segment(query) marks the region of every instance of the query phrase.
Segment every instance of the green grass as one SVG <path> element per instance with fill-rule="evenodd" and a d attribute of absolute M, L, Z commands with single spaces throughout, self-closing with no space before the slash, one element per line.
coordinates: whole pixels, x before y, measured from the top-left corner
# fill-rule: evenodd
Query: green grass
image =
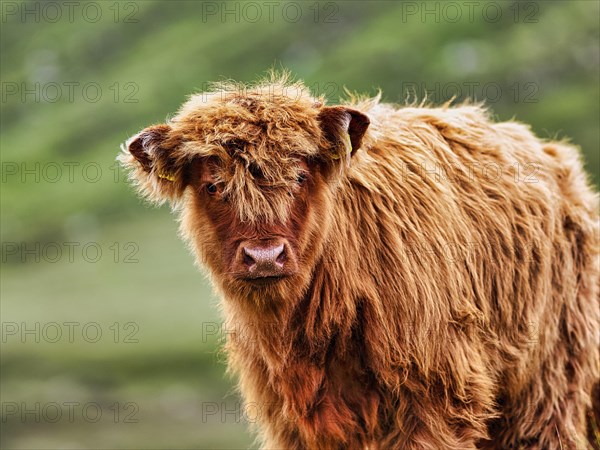
<path fill-rule="evenodd" d="M 166 210 L 123 225 L 114 225 L 98 230 L 95 240 L 103 250 L 115 243 L 135 242 L 139 249 L 134 263 L 115 262 L 112 252 L 95 263 L 85 262 L 75 251 L 73 264 L 66 259 L 59 262 L 5 266 L 1 274 L 2 319 L 5 331 L 2 348 L 1 395 L 4 404 L 15 402 L 32 410 L 37 402 L 43 406 L 54 402 L 63 405 L 63 414 L 68 415 L 64 402 L 99 403 L 104 418 L 95 423 L 84 420 L 81 408 L 75 410 L 75 419 L 72 423 L 66 418 L 55 423 L 29 415 L 24 422 L 18 414 L 3 414 L 1 448 L 168 448 L 176 444 L 178 448 L 199 448 L 248 447 L 252 442 L 241 415 L 231 414 L 221 421 L 220 415 L 208 414 L 207 404 L 228 404 L 226 411 L 233 410 L 240 401 L 233 389 L 232 381 L 224 375 L 224 357 L 217 350 L 219 334 L 214 332 L 214 324 L 220 324 L 216 302 L 202 276 L 193 266 L 193 260 L 176 235 L 176 225 Z M 114 406 L 136 404 L 135 423 L 114 422 Z M 14 323 L 19 328 L 16 334 L 8 333 L 8 325 Z M 72 322 L 73 335 L 69 337 L 66 322 Z M 103 335 L 97 339 L 96 329 L 101 329 Z M 62 338 L 58 339 L 57 326 L 62 332 Z M 20 334 L 24 328 L 33 332 Z M 134 411 L 130 406 L 123 414 Z"/>

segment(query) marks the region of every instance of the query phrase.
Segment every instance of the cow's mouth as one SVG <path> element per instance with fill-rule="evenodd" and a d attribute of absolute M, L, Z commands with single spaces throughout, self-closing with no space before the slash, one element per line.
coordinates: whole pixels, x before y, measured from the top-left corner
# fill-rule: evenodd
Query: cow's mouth
<path fill-rule="evenodd" d="M 271 275 L 273 276 L 253 277 L 247 277 L 242 280 L 252 285 L 261 286 L 274 285 L 288 277 L 284 275 Z"/>

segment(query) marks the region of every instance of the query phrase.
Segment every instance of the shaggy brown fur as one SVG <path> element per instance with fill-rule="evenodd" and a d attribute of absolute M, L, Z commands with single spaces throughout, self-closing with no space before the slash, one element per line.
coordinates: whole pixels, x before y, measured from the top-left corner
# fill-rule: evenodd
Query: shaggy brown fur
<path fill-rule="evenodd" d="M 259 432 L 265 448 L 304 449 L 586 449 L 586 414 L 591 406 L 592 385 L 599 379 L 599 234 L 597 197 L 587 183 L 577 149 L 564 142 L 546 142 L 535 137 L 526 126 L 515 122 L 493 123 L 481 106 L 397 107 L 371 99 L 354 99 L 348 105 L 327 107 L 300 84 L 282 79 L 272 78 L 250 88 L 225 82 L 211 92 L 193 96 L 167 124 L 148 127 L 129 141 L 120 158 L 145 196 L 154 201 L 170 200 L 181 216 L 181 231 L 209 271 L 215 287 L 222 295 L 227 328 L 237 330 L 227 341 L 230 368 L 238 375 L 245 401 L 261 409 Z M 247 279 L 238 271 L 240 242 L 259 242 L 274 237 L 284 240 L 292 269 L 277 278 Z"/>

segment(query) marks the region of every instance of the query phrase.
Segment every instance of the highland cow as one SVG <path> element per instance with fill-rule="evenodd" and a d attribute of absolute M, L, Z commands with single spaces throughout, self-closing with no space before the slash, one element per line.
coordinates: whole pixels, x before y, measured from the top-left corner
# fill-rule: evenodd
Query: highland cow
<path fill-rule="evenodd" d="M 143 195 L 155 202 L 169 201 L 180 216 L 181 231 L 222 296 L 226 325 L 231 332 L 226 347 L 230 369 L 237 374 L 244 400 L 260 407 L 258 433 L 265 449 L 580 449 L 589 446 L 585 421 L 592 418 L 592 386 L 600 378 L 599 232 L 597 196 L 586 180 L 578 150 L 567 143 L 540 140 L 525 125 L 515 122 L 494 123 L 479 104 L 397 107 L 372 98 L 352 96 L 346 105 L 326 106 L 323 98 L 314 98 L 302 84 L 275 75 L 250 87 L 221 82 L 212 91 L 192 96 L 167 123 L 146 128 L 128 141 L 120 158 Z"/>

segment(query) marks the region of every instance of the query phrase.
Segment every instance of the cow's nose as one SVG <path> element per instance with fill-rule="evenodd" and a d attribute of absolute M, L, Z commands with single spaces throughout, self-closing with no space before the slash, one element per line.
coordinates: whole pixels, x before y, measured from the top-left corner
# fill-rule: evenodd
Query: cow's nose
<path fill-rule="evenodd" d="M 278 244 L 264 245 L 247 245 L 243 247 L 243 261 L 245 266 L 248 271 L 259 276 L 275 276 L 279 274 L 283 268 L 286 259 L 285 248 L 283 242 Z"/>
<path fill-rule="evenodd" d="M 270 279 L 279 279 L 291 276 L 298 272 L 298 267 L 297 258 L 292 247 L 285 238 L 269 238 L 243 241 L 239 244 L 232 262 L 230 271 L 233 276 L 242 280 L 253 280 L 257 282 L 266 281 L 273 281 Z"/>

